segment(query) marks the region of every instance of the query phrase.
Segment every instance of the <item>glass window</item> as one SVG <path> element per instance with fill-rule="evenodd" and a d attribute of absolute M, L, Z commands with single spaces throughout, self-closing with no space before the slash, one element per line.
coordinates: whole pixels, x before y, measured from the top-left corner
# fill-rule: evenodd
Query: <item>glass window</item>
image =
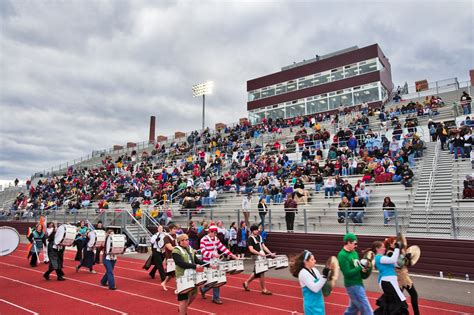
<path fill-rule="evenodd" d="M 378 87 L 375 87 L 364 90 L 361 90 L 354 92 L 354 100 L 355 104 L 360 104 L 364 102 L 369 102 L 378 101 L 379 99 L 379 94 Z"/>
<path fill-rule="evenodd" d="M 346 66 L 344 70 L 344 75 L 346 78 L 354 76 L 358 74 L 358 69 L 357 64 L 353 64 L 355 65 Z"/>
<path fill-rule="evenodd" d="M 316 113 L 324 111 L 327 111 L 328 109 L 327 99 L 325 98 L 320 98 L 320 99 L 307 102 L 307 113 L 310 114 Z"/>
<path fill-rule="evenodd" d="M 252 91 L 248 93 L 248 101 L 251 101 L 260 99 L 261 94 L 260 93 L 258 90 L 254 90 L 256 91 Z"/>
<path fill-rule="evenodd" d="M 353 105 L 352 100 L 352 94 L 351 92 L 349 93 L 345 93 L 341 95 L 341 102 L 343 106 L 351 106 Z"/>
<path fill-rule="evenodd" d="M 287 92 L 287 88 L 285 84 L 278 84 L 276 88 L 276 95 L 283 94 L 281 93 L 285 93 Z"/>
<path fill-rule="evenodd" d="M 262 93 L 261 94 L 262 98 L 271 97 L 269 96 L 274 96 L 275 94 L 275 89 L 276 88 L 272 87 L 270 88 L 269 88 L 265 90 L 262 89 Z"/>
<path fill-rule="evenodd" d="M 361 74 L 370 72 L 375 71 L 377 70 L 377 66 L 376 59 L 375 59 L 359 63 L 359 73 Z"/>
<path fill-rule="evenodd" d="M 267 110 L 267 117 L 270 118 L 274 119 L 274 120 L 278 118 L 284 118 L 285 116 L 285 109 L 284 107 L 282 108 L 277 108 L 269 110 Z"/>
<path fill-rule="evenodd" d="M 300 81 L 300 79 L 298 83 L 298 88 L 301 89 L 302 89 L 313 86 L 313 79 L 311 78 L 306 78 Z"/>
<path fill-rule="evenodd" d="M 265 111 L 260 111 L 262 112 L 250 112 L 249 115 L 250 120 L 252 124 L 256 124 L 261 122 L 265 116 Z"/>
<path fill-rule="evenodd" d="M 305 106 L 304 101 L 302 102 L 298 102 L 297 104 L 293 104 L 287 107 L 286 110 L 286 118 L 288 118 L 305 115 Z"/>
<path fill-rule="evenodd" d="M 341 104 L 342 103 L 341 94 L 339 94 L 335 95 L 329 96 L 329 109 L 332 109 L 339 108 L 339 107 Z"/>
<path fill-rule="evenodd" d="M 314 78 L 313 81 L 314 85 L 318 85 L 323 84 L 329 82 L 330 75 L 328 72 L 327 74 L 323 74 L 319 76 Z"/>
<path fill-rule="evenodd" d="M 287 92 L 289 92 L 293 91 L 297 89 L 297 85 L 296 81 L 288 81 L 287 88 Z"/>
<path fill-rule="evenodd" d="M 343 79 L 343 73 L 342 68 L 337 69 L 333 70 L 331 72 L 331 81 L 334 81 Z"/>

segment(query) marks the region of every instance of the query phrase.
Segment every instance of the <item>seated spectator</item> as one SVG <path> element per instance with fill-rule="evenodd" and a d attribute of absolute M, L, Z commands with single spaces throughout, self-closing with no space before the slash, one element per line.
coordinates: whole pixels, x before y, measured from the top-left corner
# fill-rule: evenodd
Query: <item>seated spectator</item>
<path fill-rule="evenodd" d="M 365 201 L 366 205 L 367 204 L 369 203 L 370 191 L 365 187 L 365 183 L 361 183 L 360 188 L 356 193 L 356 197 L 357 196 L 361 199 Z"/>
<path fill-rule="evenodd" d="M 470 199 L 474 198 L 474 176 L 470 175 L 467 175 L 466 178 L 467 179 L 463 181 L 463 199 Z"/>
<path fill-rule="evenodd" d="M 338 210 L 337 214 L 338 216 L 338 222 L 340 223 L 344 223 L 345 221 L 345 219 L 350 213 L 351 204 L 349 200 L 346 196 L 344 196 L 338 206 Z"/>
<path fill-rule="evenodd" d="M 395 205 L 391 200 L 391 198 L 387 196 L 387 197 L 384 198 L 383 207 L 384 221 L 384 225 L 387 225 L 390 220 L 395 216 Z"/>
<path fill-rule="evenodd" d="M 356 195 L 352 204 L 352 210 L 349 215 L 350 219 L 351 218 L 354 223 L 363 223 L 363 216 L 364 218 L 366 204 L 364 200 L 360 199 L 359 196 Z"/>
<path fill-rule="evenodd" d="M 321 174 L 319 173 L 318 172 L 315 176 L 314 180 L 315 184 L 315 189 L 318 193 L 321 189 L 321 188 L 324 184 L 324 180 Z"/>
<path fill-rule="evenodd" d="M 303 188 L 305 187 L 300 177 L 296 181 L 295 185 L 294 183 L 295 200 L 298 204 L 302 204 L 303 202 L 308 205 L 308 201 L 309 195 L 308 191 Z"/>
<path fill-rule="evenodd" d="M 332 176 L 329 176 L 327 180 L 325 182 L 325 198 L 328 198 L 333 196 L 335 191 L 336 183 Z"/>
<path fill-rule="evenodd" d="M 402 169 L 401 176 L 401 182 L 406 188 L 411 187 L 412 187 L 413 177 L 414 175 L 412 171 L 408 166 L 409 165 L 405 164 Z"/>

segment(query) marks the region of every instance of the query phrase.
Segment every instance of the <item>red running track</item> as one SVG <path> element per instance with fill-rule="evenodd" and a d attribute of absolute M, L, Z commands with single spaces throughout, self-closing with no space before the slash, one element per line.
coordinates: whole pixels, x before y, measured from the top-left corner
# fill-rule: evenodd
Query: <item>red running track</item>
<path fill-rule="evenodd" d="M 112 291 L 99 285 L 99 281 L 105 270 L 103 265 L 95 265 L 96 274 L 92 274 L 83 269 L 76 274 L 75 267 L 78 263 L 73 260 L 74 251 L 66 251 L 65 269 L 67 281 L 61 282 L 55 281 L 54 272 L 51 281 L 47 281 L 41 276 L 48 267 L 42 264 L 35 268 L 30 267 L 26 258 L 26 245 L 21 244 L 19 249 L 9 256 L 0 257 L 0 314 L 83 314 L 91 312 L 95 314 L 143 314 L 152 313 L 156 314 L 177 313 L 178 302 L 174 293 L 174 280 L 171 281 L 167 292 L 163 291 L 157 279 L 150 279 L 147 272 L 142 269 L 143 261 L 120 256 L 114 271 L 118 290 Z M 249 275 L 239 275 L 228 275 L 228 283 L 221 288 L 221 297 L 224 302 L 223 306 L 212 304 L 210 292 L 207 299 L 196 298 L 188 313 L 193 314 L 281 314 L 302 313 L 303 307 L 301 292 L 297 281 L 267 278 L 267 286 L 273 293 L 272 297 L 260 294 L 257 280 L 251 284 L 252 292 L 245 292 L 242 287 L 242 283 Z M 420 299 L 421 314 L 474 314 L 474 308 L 446 303 Z M 336 288 L 325 301 L 327 314 L 342 314 L 349 302 L 344 289 Z M 368 292 L 369 300 L 374 307 L 378 293 Z"/>

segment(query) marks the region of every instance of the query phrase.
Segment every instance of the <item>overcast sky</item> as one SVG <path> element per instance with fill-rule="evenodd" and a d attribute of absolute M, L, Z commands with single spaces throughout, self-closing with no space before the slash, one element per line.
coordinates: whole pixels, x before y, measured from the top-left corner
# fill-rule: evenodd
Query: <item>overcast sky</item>
<path fill-rule="evenodd" d="M 282 66 L 355 45 L 361 47 L 378 43 L 391 61 L 394 85 L 426 78 L 431 81 L 455 77 L 468 81 L 468 70 L 474 68 L 473 1 L 418 1 L 414 4 L 401 1 L 329 1 L 325 2 L 303 1 L 121 1 L 0 1 L 1 36 L 0 41 L 0 179 L 25 178 L 33 173 L 117 144 L 148 139 L 149 115 L 157 115 L 157 135 L 199 129 L 201 125 L 201 99 L 192 97 L 191 85 L 211 79 L 215 82 L 214 94 L 208 97 L 206 104 L 207 126 L 218 122 L 231 123 L 246 115 L 246 80 L 279 71 Z"/>

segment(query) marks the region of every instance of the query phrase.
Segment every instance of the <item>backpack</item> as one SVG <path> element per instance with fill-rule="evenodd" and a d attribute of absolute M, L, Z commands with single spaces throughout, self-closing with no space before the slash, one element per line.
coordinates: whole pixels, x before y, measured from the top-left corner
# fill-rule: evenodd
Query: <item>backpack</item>
<path fill-rule="evenodd" d="M 432 125 L 430 129 L 430 135 L 434 135 L 436 132 L 436 130 L 433 125 Z"/>

